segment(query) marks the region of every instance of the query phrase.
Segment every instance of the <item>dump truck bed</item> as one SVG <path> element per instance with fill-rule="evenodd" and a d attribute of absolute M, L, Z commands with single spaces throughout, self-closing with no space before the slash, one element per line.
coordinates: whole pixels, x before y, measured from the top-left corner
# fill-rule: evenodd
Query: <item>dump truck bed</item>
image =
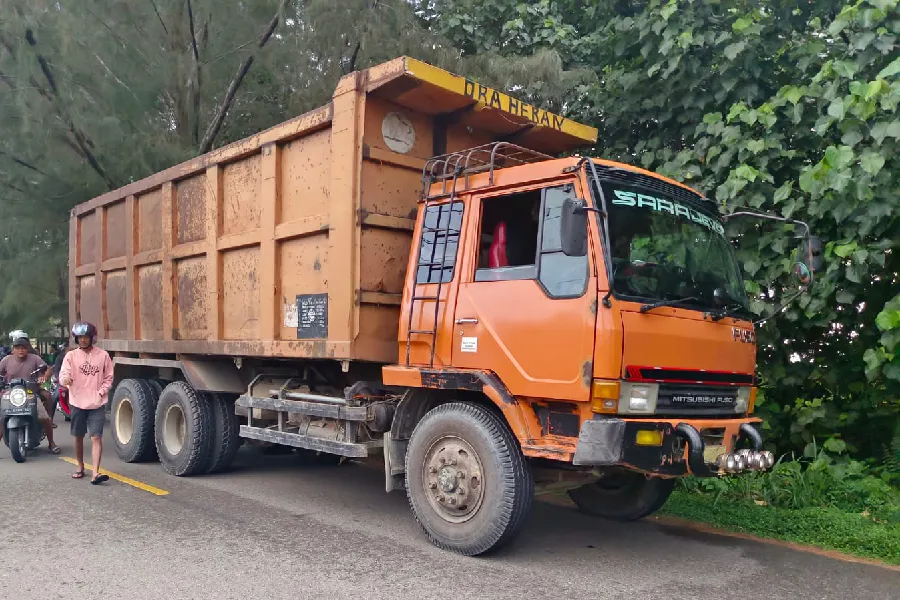
<path fill-rule="evenodd" d="M 428 157 L 504 139 L 550 154 L 570 150 L 596 141 L 596 130 L 552 114 L 426 64 L 404 57 L 342 78 L 329 104 L 265 131 L 86 202 L 72 210 L 70 225 L 70 321 L 85 319 L 97 324 L 105 349 L 121 353 L 166 355 L 189 354 L 347 359 L 388 363 L 396 360 L 399 307 L 418 201 L 421 197 L 422 171 Z"/>

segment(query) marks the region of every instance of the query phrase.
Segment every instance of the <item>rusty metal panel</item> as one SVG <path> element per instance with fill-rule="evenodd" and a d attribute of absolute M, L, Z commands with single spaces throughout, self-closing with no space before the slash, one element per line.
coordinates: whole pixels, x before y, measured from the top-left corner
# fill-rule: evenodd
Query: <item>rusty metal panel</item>
<path fill-rule="evenodd" d="M 365 360 L 377 362 L 390 363 L 395 362 L 397 358 L 400 307 L 389 305 L 369 305 L 365 304 L 359 307 L 360 317 L 360 332 L 354 345 L 354 355 L 365 357 Z"/>
<path fill-rule="evenodd" d="M 137 249 L 142 252 L 161 249 L 163 244 L 162 227 L 162 189 L 156 189 L 147 193 L 136 196 L 138 217 L 138 223 L 135 231 L 138 236 Z"/>
<path fill-rule="evenodd" d="M 361 207 L 365 212 L 408 218 L 415 218 L 417 203 L 422 186 L 422 176 L 421 171 L 385 164 L 381 164 L 370 161 L 364 161 L 362 166 Z"/>
<path fill-rule="evenodd" d="M 329 212 L 331 166 L 331 129 L 326 129 L 286 143 L 281 148 L 281 179 L 279 224 L 302 220 Z"/>
<path fill-rule="evenodd" d="M 203 173 L 176 183 L 175 200 L 176 204 L 174 225 L 176 232 L 177 243 L 181 244 L 203 240 L 206 236 L 206 177 Z"/>
<path fill-rule="evenodd" d="M 106 209 L 106 219 L 105 230 L 102 234 L 106 237 L 105 246 L 105 254 L 104 259 L 124 257 L 127 251 L 126 242 L 126 233 L 129 227 L 127 222 L 125 201 L 109 205 Z"/>
<path fill-rule="evenodd" d="M 222 311 L 224 327 L 224 340 L 257 340 L 259 335 L 259 247 L 247 247 L 227 251 L 222 254 Z"/>
<path fill-rule="evenodd" d="M 298 294 L 312 294 L 328 292 L 326 269 L 328 254 L 328 241 L 325 235 L 318 234 L 284 241 L 279 244 L 276 251 L 280 273 L 276 276 L 280 282 L 280 338 L 284 340 L 297 340 L 298 317 L 296 308 Z"/>
<path fill-rule="evenodd" d="M 259 228 L 260 220 L 259 192 L 260 188 L 260 156 L 257 154 L 226 165 L 223 169 L 223 186 L 222 213 L 223 235 L 231 235 L 255 230 Z"/>
<path fill-rule="evenodd" d="M 96 261 L 99 250 L 99 229 L 100 221 L 98 213 L 95 211 L 90 213 L 83 215 L 78 219 L 78 241 L 79 245 L 78 254 L 78 266 L 91 264 Z"/>
<path fill-rule="evenodd" d="M 106 311 L 106 317 L 107 337 L 122 337 L 127 335 L 127 296 L 126 292 L 127 280 L 127 271 L 123 269 L 105 273 Z"/>
<path fill-rule="evenodd" d="M 102 318 L 100 307 L 100 292 L 95 275 L 89 275 L 81 278 L 78 282 L 79 287 L 78 296 L 80 300 L 78 319 L 89 321 L 96 324 L 101 322 Z"/>
<path fill-rule="evenodd" d="M 395 294 L 401 294 L 403 290 L 412 236 L 411 232 L 377 228 L 363 230 L 361 236 L 361 252 L 360 259 L 361 289 L 365 291 L 372 291 Z"/>
<path fill-rule="evenodd" d="M 174 269 L 176 281 L 175 290 L 177 300 L 176 304 L 175 339 L 205 339 L 208 331 L 208 292 L 206 271 L 207 263 L 205 256 L 176 261 Z"/>
<path fill-rule="evenodd" d="M 162 267 L 159 263 L 136 268 L 136 275 L 138 280 L 139 298 L 139 309 L 140 339 L 147 340 L 158 340 L 163 339 L 163 312 L 162 285 Z"/>

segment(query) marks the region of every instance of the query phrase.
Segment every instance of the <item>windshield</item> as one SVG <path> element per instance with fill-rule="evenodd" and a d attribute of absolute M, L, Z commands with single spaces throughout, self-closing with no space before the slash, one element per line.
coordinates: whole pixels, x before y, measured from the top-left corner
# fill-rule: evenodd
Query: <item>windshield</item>
<path fill-rule="evenodd" d="M 749 308 L 738 265 L 721 221 L 696 203 L 663 192 L 665 183 L 657 180 L 652 189 L 618 182 L 602 182 L 602 186 L 607 205 L 613 270 L 613 293 L 618 297 L 648 302 L 694 298 L 684 303 L 687 308 L 694 304 L 698 309 L 726 308 L 745 313 Z M 718 288 L 719 302 L 714 299 Z"/>

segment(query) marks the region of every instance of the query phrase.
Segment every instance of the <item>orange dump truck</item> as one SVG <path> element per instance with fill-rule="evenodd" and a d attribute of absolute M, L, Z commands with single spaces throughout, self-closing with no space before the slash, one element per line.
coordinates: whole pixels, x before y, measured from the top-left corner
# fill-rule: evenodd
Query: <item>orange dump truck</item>
<path fill-rule="evenodd" d="M 82 204 L 70 216 L 70 319 L 93 321 L 114 361 L 117 382 L 110 415 L 117 454 L 125 461 L 159 460 L 167 472 L 182 476 L 226 470 L 241 442 L 286 445 L 315 458 L 383 456 L 387 490 L 405 489 L 416 518 L 436 546 L 473 556 L 514 539 L 528 512 L 536 488 L 566 490 L 584 511 L 609 518 L 638 519 L 662 507 L 679 475 L 713 476 L 772 466 L 753 424 L 755 340 L 740 271 L 713 202 L 677 182 L 625 164 L 577 157 L 551 157 L 595 143 L 597 131 L 410 58 L 402 58 L 344 77 L 327 105 L 270 129 Z"/>

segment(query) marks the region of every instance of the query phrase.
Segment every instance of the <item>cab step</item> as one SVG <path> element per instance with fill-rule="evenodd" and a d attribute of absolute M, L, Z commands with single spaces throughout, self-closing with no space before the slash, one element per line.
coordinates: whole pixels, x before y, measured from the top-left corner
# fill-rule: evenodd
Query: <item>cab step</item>
<path fill-rule="evenodd" d="M 240 430 L 240 437 L 245 438 L 333 454 L 353 458 L 364 458 L 379 451 L 383 446 L 383 440 L 377 440 L 361 443 L 344 442 L 266 428 L 241 425 Z"/>

